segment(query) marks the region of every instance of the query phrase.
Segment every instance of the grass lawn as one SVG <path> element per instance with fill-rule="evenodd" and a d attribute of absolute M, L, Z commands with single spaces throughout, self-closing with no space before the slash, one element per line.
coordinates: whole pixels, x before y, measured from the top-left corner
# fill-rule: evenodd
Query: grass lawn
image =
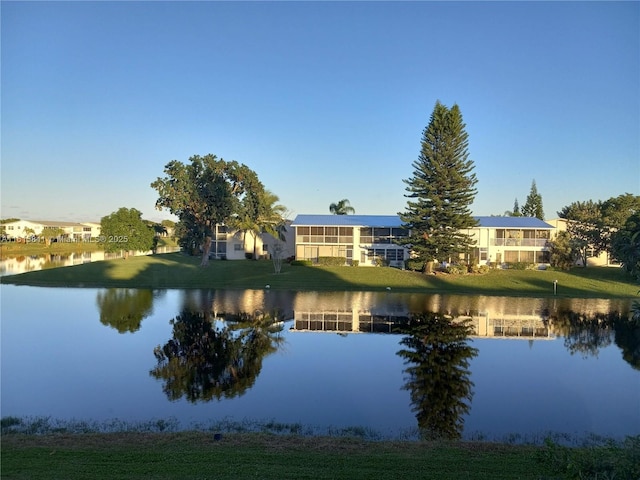
<path fill-rule="evenodd" d="M 2 438 L 2 478 L 38 480 L 55 478 L 74 479 L 241 479 L 335 479 L 431 479 L 444 480 L 475 479 L 543 480 L 558 479 L 640 479 L 640 436 L 629 437 L 622 442 L 606 442 L 567 448 L 547 440 L 544 445 L 514 445 L 484 442 L 410 441 L 372 441 L 354 437 L 316 437 L 259 433 L 229 433 L 217 440 L 211 432 L 123 432 L 74 434 L 64 433 L 38 435 L 4 434 Z"/>
<path fill-rule="evenodd" d="M 56 435 L 4 435 L 2 439 L 2 478 L 35 480 L 39 479 L 62 478 L 69 480 L 94 478 L 125 479 L 151 478 L 156 479 L 180 479 L 184 478 L 211 479 L 392 479 L 534 479 L 549 478 L 550 469 L 536 454 L 544 447 L 503 445 L 487 443 L 399 442 L 373 442 L 355 438 L 286 436 L 258 434 L 226 434 L 217 442 L 210 433 L 198 432 L 177 433 L 143 433 Z"/>
<path fill-rule="evenodd" d="M 452 275 L 446 274 L 428 275 L 386 267 L 332 267 L 283 265 L 281 273 L 275 275 L 272 262 L 265 260 L 212 261 L 208 267 L 199 267 L 200 259 L 178 253 L 134 257 L 31 272 L 0 278 L 0 283 L 41 286 L 80 287 L 170 288 L 251 289 L 261 289 L 268 285 L 273 289 L 301 291 L 315 290 L 374 291 L 390 289 L 394 291 L 409 292 L 536 297 L 554 296 L 553 284 L 557 279 L 557 296 L 577 298 L 636 298 L 640 286 L 619 268 L 606 267 L 575 268 L 570 271 L 534 270 L 493 270 L 486 274 L 468 275 Z"/>

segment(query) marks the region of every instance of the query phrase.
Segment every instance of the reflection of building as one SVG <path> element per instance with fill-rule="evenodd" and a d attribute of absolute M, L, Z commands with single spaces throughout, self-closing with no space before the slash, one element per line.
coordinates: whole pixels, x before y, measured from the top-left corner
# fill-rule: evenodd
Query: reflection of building
<path fill-rule="evenodd" d="M 21 255 L 0 258 L 0 276 L 17 274 L 40 270 L 53 267 L 57 267 L 70 266 L 99 261 L 121 258 L 124 256 L 124 252 L 85 251 L 76 253 L 61 254 Z M 152 252 L 134 252 L 133 255 L 146 255 Z M 162 253 L 162 249 L 159 249 L 159 253 Z M 171 247 L 166 251 L 171 251 Z"/>
<path fill-rule="evenodd" d="M 317 262 L 319 257 L 342 257 L 348 265 L 358 260 L 359 265 L 379 265 L 379 259 L 392 266 L 404 266 L 404 260 L 409 259 L 409 250 L 396 244 L 397 240 L 407 236 L 409 232 L 402 227 L 400 216 L 364 215 L 298 215 L 292 224 L 295 228 L 295 254 L 297 259 L 305 259 Z M 537 218 L 523 217 L 474 217 L 479 225 L 464 232 L 476 242 L 470 256 L 478 265 L 493 262 L 497 264 L 521 262 L 536 264 L 545 264 L 549 262 L 548 242 L 554 227 Z"/>
<path fill-rule="evenodd" d="M 307 311 L 295 311 L 292 331 L 332 332 L 337 333 L 397 333 L 397 327 L 407 323 L 410 314 L 400 315 L 382 314 L 369 311 L 347 310 Z M 550 331 L 549 327 L 540 315 L 515 315 L 501 314 L 494 317 L 487 312 L 473 312 L 467 315 L 452 316 L 443 314 L 454 322 L 468 321 L 474 332 L 473 337 L 519 338 L 526 339 L 550 339 L 555 337 Z"/>

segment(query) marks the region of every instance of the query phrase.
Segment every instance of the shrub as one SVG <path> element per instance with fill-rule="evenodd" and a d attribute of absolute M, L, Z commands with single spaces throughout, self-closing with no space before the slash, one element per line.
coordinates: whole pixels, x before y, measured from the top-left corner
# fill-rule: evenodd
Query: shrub
<path fill-rule="evenodd" d="M 318 265 L 327 266 L 342 266 L 346 264 L 346 257 L 318 257 Z"/>
<path fill-rule="evenodd" d="M 506 264 L 508 269 L 521 270 L 536 270 L 537 268 L 535 264 L 527 262 L 512 262 Z"/>
<path fill-rule="evenodd" d="M 352 260 L 351 266 L 355 267 L 359 266 L 359 260 Z"/>
<path fill-rule="evenodd" d="M 468 272 L 467 266 L 466 265 L 458 264 L 450 264 L 445 267 L 443 271 L 450 274 L 454 274 L 458 275 L 465 274 Z"/>
<path fill-rule="evenodd" d="M 416 259 L 407 259 L 405 262 L 405 268 L 409 270 L 422 272 L 424 268 L 424 262 L 420 260 Z"/>
<path fill-rule="evenodd" d="M 377 256 L 376 258 L 375 256 L 374 262 L 375 266 L 380 267 L 387 266 L 389 265 L 389 261 L 386 258 Z"/>
<path fill-rule="evenodd" d="M 310 260 L 293 260 L 289 263 L 293 266 L 312 266 L 312 261 Z"/>

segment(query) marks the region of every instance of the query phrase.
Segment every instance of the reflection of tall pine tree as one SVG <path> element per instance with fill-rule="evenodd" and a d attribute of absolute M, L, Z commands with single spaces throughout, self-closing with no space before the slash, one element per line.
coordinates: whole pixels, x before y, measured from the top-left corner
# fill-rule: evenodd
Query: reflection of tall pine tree
<path fill-rule="evenodd" d="M 406 327 L 401 327 L 401 332 L 407 335 L 400 342 L 406 348 L 399 351 L 398 355 L 405 359 L 406 389 L 410 391 L 411 400 L 422 438 L 438 438 L 457 439 L 461 437 L 464 423 L 463 415 L 468 414 L 473 394 L 469 368 L 470 360 L 477 355 L 477 349 L 469 346 L 466 340 L 472 329 L 468 324 L 454 322 L 438 314 L 428 313 L 413 316 Z"/>
<path fill-rule="evenodd" d="M 282 327 L 275 324 L 275 319 L 267 315 L 260 315 L 245 323 L 245 328 L 218 327 L 203 314 L 184 311 L 172 321 L 173 337 L 164 346 L 155 348 L 154 353 L 158 361 L 157 365 L 150 373 L 153 377 L 166 381 L 162 389 L 170 400 L 177 400 L 184 396 L 190 402 L 202 401 L 239 396 L 252 387 L 261 370 L 263 357 L 277 350 L 282 338 L 279 334 Z"/>
<path fill-rule="evenodd" d="M 120 289 L 112 288 L 105 291 L 98 292 L 96 302 L 100 311 L 100 322 L 105 325 L 115 328 L 119 333 L 134 332 L 140 329 L 141 321 L 151 313 L 153 304 L 154 295 L 152 290 L 144 289 Z"/>

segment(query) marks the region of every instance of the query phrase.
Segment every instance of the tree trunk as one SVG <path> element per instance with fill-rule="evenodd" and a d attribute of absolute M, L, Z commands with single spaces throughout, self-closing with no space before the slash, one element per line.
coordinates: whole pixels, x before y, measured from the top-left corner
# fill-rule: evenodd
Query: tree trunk
<path fill-rule="evenodd" d="M 251 234 L 253 239 L 253 260 L 257 260 L 256 241 L 256 235 L 253 231 Z"/>
<path fill-rule="evenodd" d="M 205 242 L 203 248 L 203 254 L 200 266 L 203 267 L 207 266 L 209 262 L 209 255 L 212 242 L 212 237 L 210 236 L 206 236 L 205 238 Z"/>

